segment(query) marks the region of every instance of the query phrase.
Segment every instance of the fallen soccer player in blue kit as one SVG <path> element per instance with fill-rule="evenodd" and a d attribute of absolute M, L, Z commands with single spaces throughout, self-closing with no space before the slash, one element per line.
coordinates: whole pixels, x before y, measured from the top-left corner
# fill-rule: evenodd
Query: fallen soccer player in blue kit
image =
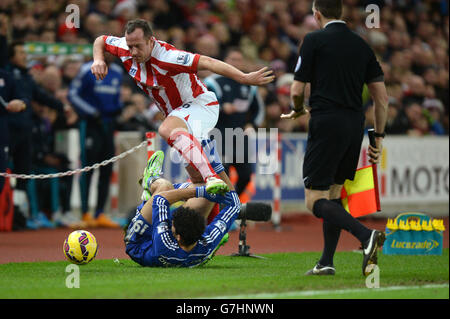
<path fill-rule="evenodd" d="M 158 267 L 193 267 L 204 264 L 212 258 L 223 238 L 228 232 L 233 223 L 239 214 L 241 205 L 237 192 L 230 191 L 222 195 L 213 195 L 206 192 L 205 186 L 196 187 L 192 184 L 187 188 L 174 188 L 173 184 L 167 180 L 159 177 L 153 178 L 155 171 L 149 168 L 153 166 L 159 167 L 162 163 L 158 163 L 158 154 L 155 153 L 150 160 L 144 175 L 144 183 L 149 185 L 149 196 L 143 196 L 144 201 L 138 206 L 135 216 L 129 225 L 124 239 L 127 253 L 133 261 L 143 266 Z M 203 198 L 225 206 L 210 224 L 206 225 L 204 216 L 196 210 L 183 205 L 171 212 L 170 205 L 180 201 L 186 201 L 192 198 Z"/>

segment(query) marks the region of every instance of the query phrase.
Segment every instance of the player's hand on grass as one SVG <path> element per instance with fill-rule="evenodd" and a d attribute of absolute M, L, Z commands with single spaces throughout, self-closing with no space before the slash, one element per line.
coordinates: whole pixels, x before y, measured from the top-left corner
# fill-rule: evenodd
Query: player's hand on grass
<path fill-rule="evenodd" d="M 199 198 L 204 198 L 212 202 L 223 204 L 227 206 L 232 204 L 234 202 L 233 201 L 232 197 L 226 195 L 230 192 L 228 192 L 224 195 L 215 194 L 211 194 L 206 191 L 206 186 L 198 186 L 200 187 L 196 187 L 196 197 Z"/>
<path fill-rule="evenodd" d="M 376 143 L 376 147 L 369 145 L 368 150 L 369 162 L 373 164 L 375 164 L 379 163 L 381 157 L 383 145 L 382 144 L 382 138 L 377 138 L 375 139 Z"/>
<path fill-rule="evenodd" d="M 296 119 L 301 116 L 308 114 L 309 112 L 306 108 L 302 108 L 302 109 L 298 111 L 292 110 L 290 113 L 286 114 L 281 114 L 280 118 L 283 119 Z"/>
<path fill-rule="evenodd" d="M 91 67 L 91 71 L 94 76 L 95 76 L 96 80 L 102 80 L 105 78 L 108 73 L 108 68 L 106 62 L 101 60 L 94 60 L 94 61 Z"/>

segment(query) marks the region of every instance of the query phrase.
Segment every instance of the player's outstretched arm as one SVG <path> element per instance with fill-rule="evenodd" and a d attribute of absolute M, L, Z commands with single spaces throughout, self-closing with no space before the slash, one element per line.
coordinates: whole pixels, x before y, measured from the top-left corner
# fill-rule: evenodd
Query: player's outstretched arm
<path fill-rule="evenodd" d="M 154 194 L 159 195 L 165 198 L 170 204 L 174 203 L 178 201 L 186 201 L 191 198 L 205 198 L 213 202 L 219 203 L 227 205 L 230 204 L 230 200 L 227 197 L 219 195 L 213 195 L 206 192 L 205 186 L 202 186 L 194 188 L 178 189 L 169 190 Z"/>
<path fill-rule="evenodd" d="M 198 70 L 208 70 L 212 72 L 232 79 L 242 84 L 249 85 L 257 85 L 259 86 L 267 84 L 273 81 L 275 77 L 272 70 L 270 70 L 266 67 L 254 72 L 246 73 L 243 72 L 231 65 L 219 60 L 206 56 L 201 55 L 198 64 Z"/>
<path fill-rule="evenodd" d="M 93 63 L 91 67 L 91 71 L 97 80 L 103 80 L 106 76 L 108 72 L 108 68 L 106 63 L 105 60 L 105 48 L 104 37 L 102 36 L 98 36 L 94 42 L 93 47 Z"/>
<path fill-rule="evenodd" d="M 196 189 L 194 188 L 189 188 L 185 189 L 174 189 L 165 191 L 158 193 L 154 195 L 159 195 L 163 197 L 171 204 L 180 201 L 186 201 L 191 198 L 196 197 Z"/>

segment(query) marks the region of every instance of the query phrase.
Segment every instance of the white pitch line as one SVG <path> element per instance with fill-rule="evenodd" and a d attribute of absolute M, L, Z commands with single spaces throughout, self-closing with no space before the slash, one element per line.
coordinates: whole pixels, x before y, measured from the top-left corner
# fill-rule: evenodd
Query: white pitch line
<path fill-rule="evenodd" d="M 358 288 L 354 289 L 354 288 L 335 290 L 320 290 L 298 291 L 294 291 L 271 293 L 250 294 L 246 294 L 226 296 L 222 296 L 212 297 L 212 299 L 270 299 L 282 297 L 299 297 L 314 296 L 328 294 L 336 294 L 336 295 L 348 293 L 354 293 L 374 291 L 379 292 L 400 290 L 421 289 L 445 288 L 449 288 L 449 284 L 428 284 L 430 285 L 412 286 L 392 286 L 376 288 Z"/>

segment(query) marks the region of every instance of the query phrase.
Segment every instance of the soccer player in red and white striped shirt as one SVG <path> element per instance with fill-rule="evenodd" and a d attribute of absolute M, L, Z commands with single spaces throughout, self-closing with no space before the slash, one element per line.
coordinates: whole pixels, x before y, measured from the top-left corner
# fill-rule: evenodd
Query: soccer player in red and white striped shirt
<path fill-rule="evenodd" d="M 104 53 L 108 52 L 120 58 L 129 74 L 140 88 L 154 101 L 166 117 L 158 131 L 171 147 L 175 148 L 190 165 L 186 168 L 193 182 L 205 182 L 207 191 L 214 194 L 224 192 L 233 187 L 225 173 L 221 172 L 219 177 L 212 167 L 199 142 L 208 138 L 208 132 L 216 126 L 219 113 L 219 104 L 214 93 L 207 90 L 206 86 L 202 83 L 197 74 L 198 70 L 208 70 L 214 73 L 231 78 L 240 83 L 251 85 L 264 85 L 273 81 L 274 77 L 271 70 L 263 68 L 255 72 L 244 73 L 232 66 L 219 60 L 206 56 L 179 50 L 167 43 L 156 39 L 147 21 L 138 18 L 127 23 L 124 37 L 100 36 L 95 40 L 93 48 L 93 62 L 91 70 L 95 77 L 100 80 L 106 76 L 108 70 L 105 60 Z"/>

